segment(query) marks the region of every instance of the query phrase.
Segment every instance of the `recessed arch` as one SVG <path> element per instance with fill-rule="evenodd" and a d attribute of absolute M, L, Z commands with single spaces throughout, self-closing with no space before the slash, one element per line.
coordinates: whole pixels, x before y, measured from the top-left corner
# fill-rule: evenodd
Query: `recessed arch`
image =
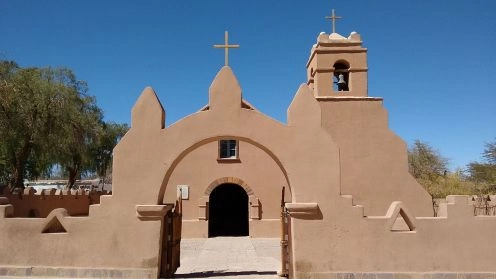
<path fill-rule="evenodd" d="M 336 61 L 335 62 L 333 66 L 335 69 L 349 69 L 350 67 L 350 63 L 346 60 L 342 59 L 340 59 Z"/>
<path fill-rule="evenodd" d="M 235 177 L 224 177 L 215 180 L 206 187 L 204 194 L 205 196 L 209 196 L 211 193 L 216 187 L 227 183 L 236 184 L 240 186 L 244 189 L 248 196 L 254 195 L 253 191 L 244 181 L 239 178 Z"/>
<path fill-rule="evenodd" d="M 237 185 L 243 189 L 247 193 L 250 208 L 249 217 L 252 220 L 259 220 L 261 217 L 261 205 L 259 199 L 255 194 L 253 190 L 241 179 L 237 177 L 223 177 L 214 180 L 207 186 L 202 197 L 200 197 L 198 201 L 199 213 L 200 213 L 198 217 L 201 220 L 209 220 L 208 208 L 209 206 L 207 202 L 209 201 L 211 193 L 218 187 L 226 184 L 230 184 Z"/>
<path fill-rule="evenodd" d="M 280 185 L 282 186 L 286 186 L 290 193 L 291 198 L 292 196 L 292 191 L 287 172 L 279 158 L 268 148 L 264 145 L 260 143 L 249 138 L 232 135 L 225 135 L 223 136 L 217 136 L 206 138 L 202 140 L 198 141 L 182 151 L 176 156 L 174 158 L 164 177 L 159 191 L 157 203 L 160 204 L 162 203 L 165 193 L 167 185 L 171 176 L 175 169 L 178 165 L 188 154 L 202 146 L 211 142 L 226 139 L 234 139 L 246 142 L 260 149 L 266 153 L 278 166 L 284 176 L 285 182 L 286 180 L 286 185 Z"/>

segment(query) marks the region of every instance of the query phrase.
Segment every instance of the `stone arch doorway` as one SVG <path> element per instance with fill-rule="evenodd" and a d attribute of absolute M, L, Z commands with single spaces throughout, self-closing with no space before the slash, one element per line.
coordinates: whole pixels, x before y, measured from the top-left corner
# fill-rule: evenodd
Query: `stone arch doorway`
<path fill-rule="evenodd" d="M 208 226 L 208 237 L 227 236 L 249 236 L 249 212 L 248 195 L 241 186 L 233 183 L 224 183 L 212 190 L 209 196 L 208 213 L 209 211 Z"/>

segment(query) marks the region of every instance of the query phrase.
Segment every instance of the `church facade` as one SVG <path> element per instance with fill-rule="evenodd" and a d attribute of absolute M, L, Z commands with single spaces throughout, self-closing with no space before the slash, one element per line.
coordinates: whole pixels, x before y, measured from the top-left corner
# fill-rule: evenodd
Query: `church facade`
<path fill-rule="evenodd" d="M 382 105 L 382 98 L 367 96 L 367 51 L 362 45 L 360 35 L 354 32 L 347 38 L 335 33 L 319 35 L 317 44 L 313 46 L 307 66 L 307 82 L 301 86 L 288 112 L 288 124 L 279 123 L 265 116 L 242 98 L 242 91 L 230 67 L 224 67 L 215 78 L 210 89 L 210 103 L 190 118 L 205 114 L 219 114 L 219 118 L 213 121 L 209 129 L 217 129 L 211 126 L 237 127 L 248 132 L 277 136 L 273 143 L 280 146 L 288 140 L 282 137 L 283 130 L 295 130 L 291 138 L 302 137 L 296 134 L 307 134 L 312 139 L 306 142 L 293 141 L 285 147 L 285 154 L 301 145 L 319 152 L 333 146 L 338 149 L 338 159 L 327 169 L 316 162 L 303 163 L 303 158 L 299 156 L 282 162 L 285 155 L 274 155 L 275 151 L 253 140 L 251 136 L 226 131 L 211 135 L 209 140 L 191 150 L 187 148 L 167 181 L 163 203 L 174 203 L 178 189 L 183 189 L 183 237 L 205 237 L 217 235 L 248 235 L 254 237 L 278 237 L 280 233 L 280 208 L 282 187 L 286 189 L 284 201 L 289 203 L 293 200 L 291 183 L 284 165 L 290 161 L 298 164 L 299 173 L 308 168 L 300 177 L 308 181 L 303 184 L 306 190 L 313 176 L 335 171 L 340 180 L 339 193 L 343 195 L 353 195 L 355 203 L 363 206 L 367 215 L 382 215 L 394 199 L 404 201 L 418 215 L 433 216 L 431 196 L 408 174 L 406 144 L 387 128 L 387 113 Z M 299 122 L 301 118 L 309 118 L 313 113 L 310 123 L 301 126 L 318 125 L 326 135 L 322 140 L 330 137 L 329 142 L 320 145 L 315 142 L 316 136 L 304 131 L 298 132 L 299 127 L 291 121 Z M 228 187 L 216 188 L 228 184 L 241 190 L 239 198 L 228 194 Z M 246 114 L 251 115 L 261 119 L 253 123 L 235 117 Z M 177 134 L 194 136 L 197 129 L 185 127 Z M 308 111 L 300 111 L 299 102 L 311 102 L 314 107 Z M 229 232 L 230 226 L 248 228 L 242 232 Z M 347 86 L 342 88 L 337 87 L 340 78 Z M 218 224 L 217 218 L 226 220 L 226 225 Z M 240 215 L 244 221 L 243 225 L 236 223 Z M 176 147 L 181 142 L 167 142 Z M 226 202 L 216 203 L 217 196 Z M 236 204 L 243 204 L 244 208 L 236 209 Z M 233 206 L 225 204 L 233 199 Z M 171 127 L 178 126 L 182 126 L 181 122 Z M 226 216 L 217 216 L 225 212 Z"/>
<path fill-rule="evenodd" d="M 0 206 L 0 272 L 8 274 L 84 277 L 157 277 L 162 274 L 164 253 L 168 245 L 164 215 L 171 209 L 179 193 L 182 198 L 182 237 L 211 237 L 227 235 L 245 235 L 253 237 L 277 237 L 280 233 L 281 204 L 288 217 L 288 269 L 290 278 L 335 278 L 339 276 L 407 277 L 460 276 L 494 278 L 496 271 L 494 260 L 496 246 L 492 240 L 496 227 L 496 217 L 476 216 L 467 196 L 450 196 L 437 217 L 433 217 L 432 198 L 408 173 L 406 144 L 388 128 L 387 117 L 381 98 L 367 96 L 367 52 L 358 33 L 353 32 L 348 36 L 321 33 L 312 47 L 307 67 L 307 80 L 298 89 L 288 111 L 287 123 L 280 123 L 258 111 L 242 97 L 242 91 L 232 69 L 226 66 L 220 70 L 209 88 L 209 103 L 199 111 L 165 128 L 165 111 L 152 88 L 145 88 L 133 108 L 131 128 L 114 150 L 113 195 L 100 197 L 102 203 L 90 206 L 88 217 L 70 217 L 64 209 L 56 209 L 45 218 L 11 218 L 13 207 L 4 200 Z"/>

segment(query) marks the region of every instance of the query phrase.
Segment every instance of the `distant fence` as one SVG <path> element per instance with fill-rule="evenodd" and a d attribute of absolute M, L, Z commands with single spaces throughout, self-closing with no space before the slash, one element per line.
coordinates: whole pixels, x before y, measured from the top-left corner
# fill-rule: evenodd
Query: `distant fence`
<path fill-rule="evenodd" d="M 99 179 L 93 179 L 91 180 L 76 180 L 72 188 L 73 189 L 93 190 L 102 191 L 106 190 L 111 192 L 112 188 L 112 183 L 103 183 L 103 180 Z M 39 191 L 39 190 L 44 189 L 53 189 L 51 188 L 60 189 L 65 189 L 67 184 L 68 184 L 68 180 L 38 180 L 36 181 L 28 181 L 24 183 L 24 187 L 32 187 Z"/>
<path fill-rule="evenodd" d="M 8 198 L 8 203 L 14 207 L 14 213 L 12 217 L 20 217 L 45 218 L 54 208 L 65 208 L 70 216 L 87 216 L 89 212 L 89 206 L 93 204 L 100 204 L 100 195 L 111 195 L 111 192 L 107 191 L 68 190 L 48 189 L 37 191 L 33 187 L 28 187 L 23 190 L 18 190 L 11 193 L 8 189 L 4 189 L 4 194 L 0 193 L 0 196 Z"/>
<path fill-rule="evenodd" d="M 483 196 L 472 196 L 472 201 L 474 209 L 474 216 L 496 216 L 496 195 L 485 195 Z M 433 199 L 434 216 L 438 216 L 439 208 L 440 203 L 446 203 L 446 199 Z"/>
<path fill-rule="evenodd" d="M 491 196 L 478 196 L 473 198 L 474 206 L 474 214 L 475 216 L 482 215 L 486 215 L 495 216 L 496 214 L 496 202 L 491 200 Z"/>

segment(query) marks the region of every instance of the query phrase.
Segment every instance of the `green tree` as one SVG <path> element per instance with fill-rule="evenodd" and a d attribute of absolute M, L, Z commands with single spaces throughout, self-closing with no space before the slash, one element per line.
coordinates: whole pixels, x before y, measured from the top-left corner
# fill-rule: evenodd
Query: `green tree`
<path fill-rule="evenodd" d="M 434 198 L 443 198 L 448 195 L 461 194 L 471 194 L 473 191 L 473 184 L 465 179 L 462 171 L 458 171 L 454 173 L 450 173 L 447 169 L 448 165 L 448 160 L 428 144 L 419 140 L 415 140 L 415 141 L 408 151 L 408 159 L 410 172 L 414 177 L 429 193 Z"/>
<path fill-rule="evenodd" d="M 95 146 L 94 144 L 93 154 L 95 169 L 98 176 L 104 181 L 112 166 L 113 149 L 119 141 L 129 129 L 128 124 L 119 124 L 112 122 L 107 123 L 102 121 L 102 128 L 99 132 Z"/>
<path fill-rule="evenodd" d="M 444 175 L 447 168 L 448 160 L 439 154 L 439 152 L 431 147 L 430 145 L 417 139 L 409 149 L 408 154 L 409 169 L 411 174 L 418 180 L 429 181 L 436 181 L 436 179 Z"/>
<path fill-rule="evenodd" d="M 39 158 L 48 158 L 46 153 L 50 136 L 56 128 L 58 112 L 63 108 L 62 103 L 58 100 L 63 99 L 64 92 L 58 84 L 54 83 L 52 76 L 47 69 L 30 68 L 22 69 L 16 63 L 9 61 L 0 61 L 0 132 L 1 144 L 0 153 L 5 165 L 5 179 L 11 187 L 23 187 L 23 181 L 26 176 L 31 178 L 48 169 L 51 164 L 50 160 L 36 160 Z"/>
<path fill-rule="evenodd" d="M 484 151 L 482 154 L 485 160 L 486 161 L 480 162 L 472 162 L 468 164 L 467 169 L 469 174 L 469 178 L 476 186 L 477 194 L 487 194 L 496 192 L 496 139 L 492 142 L 486 143 Z"/>
<path fill-rule="evenodd" d="M 101 124 L 103 115 L 96 103 L 95 98 L 86 94 L 87 90 L 86 82 L 78 81 L 75 76 L 71 71 L 64 69 L 62 73 L 68 87 L 65 102 L 65 109 L 61 112 L 63 123 L 55 134 L 57 137 L 52 139 L 54 149 L 52 153 L 57 163 L 61 165 L 68 175 L 68 187 L 72 188 L 77 178 L 83 173 L 94 170 L 92 154 L 93 147 L 96 143 L 98 135 L 101 129 Z"/>
<path fill-rule="evenodd" d="M 0 141 L 0 189 L 8 183 L 8 178 L 7 180 L 8 174 L 7 160 L 6 157 L 5 144 L 3 144 L 3 141 Z"/>
<path fill-rule="evenodd" d="M 112 123 L 109 129 L 102 119 L 103 114 L 96 104 L 95 98 L 87 94 L 87 86 L 85 82 L 78 80 L 71 70 L 64 68 L 21 68 L 16 63 L 9 61 L 0 61 L 0 183 L 7 183 L 13 188 L 23 187 L 23 183 L 25 176 L 30 179 L 49 174 L 55 164 L 60 165 L 66 172 L 69 178 L 68 186 L 72 187 L 77 177 L 83 172 L 96 172 L 99 166 L 94 156 L 97 149 L 112 150 L 116 142 L 111 140 L 112 136 L 120 138 L 120 125 Z M 104 156 L 100 156 L 107 166 L 110 159 Z"/>
<path fill-rule="evenodd" d="M 483 156 L 487 161 L 487 162 L 491 164 L 496 165 L 496 138 L 491 142 L 486 143 L 484 153 L 483 151 Z"/>
<path fill-rule="evenodd" d="M 474 192 L 474 184 L 466 179 L 462 171 L 458 171 L 453 173 L 446 173 L 446 175 L 441 176 L 437 177 L 434 181 L 422 181 L 423 185 L 433 198 L 433 199 L 446 197 L 448 195 L 472 195 Z"/>

